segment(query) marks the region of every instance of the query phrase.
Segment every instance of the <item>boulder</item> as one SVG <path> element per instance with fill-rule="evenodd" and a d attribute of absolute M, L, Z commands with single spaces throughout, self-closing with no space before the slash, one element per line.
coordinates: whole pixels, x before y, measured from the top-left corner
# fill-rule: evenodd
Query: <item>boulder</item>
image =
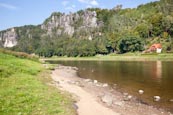
<path fill-rule="evenodd" d="M 108 106 L 111 106 L 113 102 L 113 97 L 111 95 L 107 94 L 106 94 L 101 98 L 102 102 L 106 103 Z"/>

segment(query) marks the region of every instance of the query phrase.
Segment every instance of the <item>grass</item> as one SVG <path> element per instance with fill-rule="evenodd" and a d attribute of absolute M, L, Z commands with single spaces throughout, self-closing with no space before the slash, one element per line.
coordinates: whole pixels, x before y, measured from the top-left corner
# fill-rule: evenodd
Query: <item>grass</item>
<path fill-rule="evenodd" d="M 38 61 L 38 56 L 34 55 L 30 55 L 26 53 L 22 52 L 17 52 L 13 51 L 0 48 L 0 52 L 4 54 L 9 54 L 19 58 L 30 59 L 28 60 Z"/>
<path fill-rule="evenodd" d="M 50 72 L 49 70 L 45 70 L 42 65 L 38 62 L 26 59 L 22 59 L 15 56 L 14 56 L 0 52 L 0 115 L 72 115 L 76 114 L 72 106 L 73 101 L 74 100 L 70 99 L 70 95 L 61 92 L 54 87 L 49 85 L 47 85 L 51 80 L 50 76 Z"/>
<path fill-rule="evenodd" d="M 63 60 L 74 61 L 82 61 L 80 60 L 85 61 L 155 61 L 159 60 L 164 61 L 173 61 L 173 53 L 163 53 L 159 54 L 153 53 L 146 54 L 136 53 L 132 53 L 120 54 L 116 54 L 112 53 L 114 54 L 104 55 L 98 55 L 91 57 L 57 57 L 55 56 L 51 58 L 44 58 L 41 60 L 55 60 L 59 61 Z"/>

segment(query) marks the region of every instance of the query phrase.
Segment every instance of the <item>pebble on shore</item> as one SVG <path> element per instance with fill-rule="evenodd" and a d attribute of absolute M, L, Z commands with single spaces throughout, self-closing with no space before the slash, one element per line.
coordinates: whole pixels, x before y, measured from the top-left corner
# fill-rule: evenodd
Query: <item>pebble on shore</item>
<path fill-rule="evenodd" d="M 95 85 L 98 81 L 96 80 L 94 80 Z"/>
<path fill-rule="evenodd" d="M 173 99 L 170 99 L 170 102 L 173 102 Z"/>
<path fill-rule="evenodd" d="M 158 102 L 159 100 L 160 102 L 161 97 L 159 96 L 154 96 L 154 101 Z"/>
<path fill-rule="evenodd" d="M 86 79 L 83 81 L 87 82 L 91 82 L 93 80 L 89 79 Z"/>
<path fill-rule="evenodd" d="M 145 92 L 143 90 L 139 90 L 138 92 L 139 94 L 143 94 Z"/>
<path fill-rule="evenodd" d="M 123 93 L 124 96 L 127 96 L 129 94 L 127 93 Z"/>
<path fill-rule="evenodd" d="M 103 87 L 108 87 L 108 84 L 106 82 L 104 85 L 103 83 Z"/>
<path fill-rule="evenodd" d="M 128 95 L 124 97 L 124 101 L 130 101 L 132 98 L 132 96 L 130 95 Z"/>
<path fill-rule="evenodd" d="M 102 102 L 106 103 L 108 106 L 111 106 L 113 102 L 113 98 L 112 95 L 108 94 L 106 94 L 102 97 L 101 98 Z"/>

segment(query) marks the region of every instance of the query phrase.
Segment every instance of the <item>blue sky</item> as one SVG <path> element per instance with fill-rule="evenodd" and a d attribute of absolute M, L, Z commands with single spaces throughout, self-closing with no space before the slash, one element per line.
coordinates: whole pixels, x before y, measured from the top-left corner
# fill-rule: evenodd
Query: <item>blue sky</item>
<path fill-rule="evenodd" d="M 117 5 L 122 4 L 123 6 L 123 8 L 132 8 L 137 6 L 140 4 L 144 4 L 149 2 L 156 1 L 157 0 L 0 0 L 0 30 L 3 30 L 11 27 L 27 25 L 31 24 L 34 25 L 41 24 L 44 20 L 50 16 L 52 12 L 62 12 L 69 13 L 70 11 L 73 12 L 77 11 L 81 9 L 85 9 L 89 7 L 93 7 L 106 8 L 110 9 Z"/>

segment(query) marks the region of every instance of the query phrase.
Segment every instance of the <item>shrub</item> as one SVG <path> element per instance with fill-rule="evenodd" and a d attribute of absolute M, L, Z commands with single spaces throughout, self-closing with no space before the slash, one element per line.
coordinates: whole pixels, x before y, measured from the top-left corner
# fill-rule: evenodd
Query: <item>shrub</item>
<path fill-rule="evenodd" d="M 118 53 L 122 53 L 131 52 L 140 51 L 144 50 L 144 45 L 140 38 L 134 37 L 125 37 L 127 38 L 123 38 L 118 41 L 117 47 Z"/>

